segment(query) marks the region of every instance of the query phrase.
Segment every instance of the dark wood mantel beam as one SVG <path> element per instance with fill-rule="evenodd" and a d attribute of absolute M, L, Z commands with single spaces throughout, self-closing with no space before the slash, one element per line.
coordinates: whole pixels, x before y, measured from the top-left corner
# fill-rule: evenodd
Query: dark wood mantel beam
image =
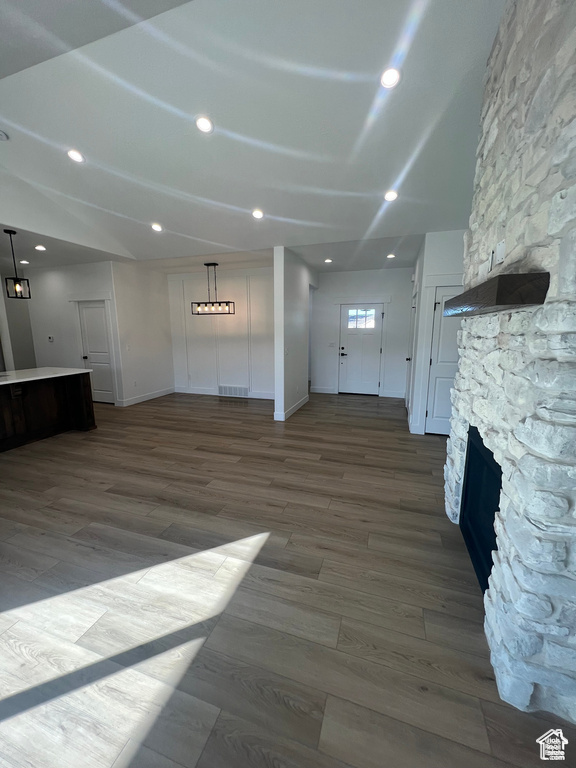
<path fill-rule="evenodd" d="M 545 300 L 550 281 L 550 274 L 546 272 L 534 272 L 530 273 L 518 273 L 500 274 L 475 287 L 470 289 L 447 301 L 444 308 L 443 316 L 471 316 L 506 310 L 516 309 L 543 304 Z"/>

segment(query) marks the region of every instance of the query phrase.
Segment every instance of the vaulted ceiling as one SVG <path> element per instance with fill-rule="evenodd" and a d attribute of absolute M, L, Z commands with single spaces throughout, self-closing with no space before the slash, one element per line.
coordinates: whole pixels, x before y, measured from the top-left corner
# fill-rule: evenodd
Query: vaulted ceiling
<path fill-rule="evenodd" d="M 258 251 L 277 245 L 292 247 L 313 261 L 326 252 L 326 243 L 352 244 L 337 251 L 344 263 L 354 258 L 361 269 L 362 253 L 374 255 L 374 247 L 362 242 L 384 238 L 401 243 L 409 237 L 468 225 L 484 72 L 505 0 L 213 0 L 180 3 L 173 0 L 10 0 L 1 5 L 2 70 L 9 74 L 0 81 L 0 127 L 10 138 L 0 143 L 0 217 L 3 225 L 24 231 L 18 256 L 38 265 L 48 258 L 67 261 L 106 258 L 151 260 Z M 388 65 L 401 69 L 401 83 L 391 91 L 380 87 L 380 75 Z M 209 135 L 198 132 L 194 121 L 199 114 L 210 115 L 216 129 Z M 75 164 L 65 154 L 72 147 L 82 152 L 87 162 Z M 42 256 L 31 244 L 44 238 L 52 245 Z M 399 191 L 396 202 L 386 203 L 382 196 L 388 188 Z M 256 222 L 250 212 L 261 207 L 265 218 Z M 154 233 L 150 223 L 161 222 L 164 232 Z"/>

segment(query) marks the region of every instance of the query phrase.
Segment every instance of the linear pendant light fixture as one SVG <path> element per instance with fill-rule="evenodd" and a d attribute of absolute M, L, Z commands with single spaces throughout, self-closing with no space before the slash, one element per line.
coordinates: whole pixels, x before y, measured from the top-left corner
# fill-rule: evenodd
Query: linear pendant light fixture
<path fill-rule="evenodd" d="M 206 316 L 235 314 L 235 302 L 231 301 L 219 301 L 217 291 L 217 278 L 216 273 L 217 263 L 205 263 L 204 265 L 207 269 L 208 301 L 198 302 L 191 302 L 191 310 L 193 315 L 201 315 Z M 213 268 L 214 296 L 214 302 L 211 298 L 210 275 L 210 268 Z"/>
<path fill-rule="evenodd" d="M 31 299 L 30 287 L 28 279 L 18 277 L 12 237 L 18 233 L 14 230 L 8 229 L 4 229 L 4 233 L 9 236 L 13 261 L 14 267 L 14 277 L 6 277 L 5 280 L 7 294 L 8 298 L 25 299 Z"/>

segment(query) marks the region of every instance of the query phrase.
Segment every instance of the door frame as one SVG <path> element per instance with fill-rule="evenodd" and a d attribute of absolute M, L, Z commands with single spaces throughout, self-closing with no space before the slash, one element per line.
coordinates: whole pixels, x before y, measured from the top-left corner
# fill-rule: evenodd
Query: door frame
<path fill-rule="evenodd" d="M 385 326 L 387 319 L 386 305 L 388 302 L 381 299 L 372 301 L 370 300 L 348 301 L 342 302 L 338 305 L 339 309 L 338 320 L 339 323 L 338 328 L 337 369 L 336 391 L 339 395 L 348 393 L 340 393 L 340 370 L 339 359 L 340 355 L 342 325 L 342 307 L 347 306 L 358 306 L 363 304 L 382 305 L 382 317 L 380 343 L 381 350 L 378 369 L 379 373 L 379 379 L 378 392 L 376 396 L 380 397 L 383 389 L 383 372 L 382 367 L 385 354 L 385 341 L 386 337 L 385 330 Z"/>
<path fill-rule="evenodd" d="M 412 407 L 410 412 L 409 425 L 410 432 L 414 434 L 425 434 L 425 418 L 429 378 L 429 362 L 432 345 L 433 314 L 436 291 L 437 287 L 457 285 L 462 285 L 462 273 L 449 273 L 451 274 L 429 275 L 424 280 L 419 295 L 420 299 L 417 305 L 415 344 L 415 358 L 412 362 L 414 366 L 414 382 L 412 392 Z"/>
<path fill-rule="evenodd" d="M 410 324 L 408 352 L 409 356 L 406 360 L 407 364 L 406 369 L 406 379 L 405 406 L 409 417 L 410 415 L 413 396 L 413 390 L 414 378 L 413 373 L 415 358 L 416 327 L 417 303 L 417 294 L 411 299 L 411 309 Z"/>
<path fill-rule="evenodd" d="M 80 315 L 80 302 L 104 301 L 104 305 L 108 340 L 110 348 L 114 402 L 115 407 L 121 405 L 120 399 L 121 388 L 119 343 L 118 328 L 113 294 L 106 292 L 95 294 L 69 294 L 68 302 L 75 305 L 76 325 L 76 344 L 79 360 L 79 367 L 86 367 L 82 358 L 83 354 L 83 345 Z"/>
<path fill-rule="evenodd" d="M 428 377 L 426 385 L 426 401 L 425 424 L 425 434 L 447 434 L 442 432 L 427 432 L 429 415 L 428 417 L 430 402 L 430 384 L 432 373 L 432 363 L 434 356 L 434 330 L 438 328 L 438 322 L 440 322 L 442 316 L 441 312 L 436 310 L 436 307 L 442 303 L 437 301 L 438 291 L 447 288 L 456 288 L 457 293 L 460 292 L 461 286 L 451 286 L 439 285 L 435 287 L 434 298 L 432 323 L 432 333 L 430 343 L 430 365 L 428 371 Z"/>

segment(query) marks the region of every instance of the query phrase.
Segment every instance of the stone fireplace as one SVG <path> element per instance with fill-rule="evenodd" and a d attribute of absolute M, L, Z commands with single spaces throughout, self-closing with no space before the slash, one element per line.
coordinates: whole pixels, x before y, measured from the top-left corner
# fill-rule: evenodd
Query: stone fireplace
<path fill-rule="evenodd" d="M 472 213 L 464 245 L 464 287 L 474 287 L 500 272 L 548 271 L 552 277 L 544 305 L 465 318 L 459 336 L 460 362 L 452 393 L 453 410 L 445 474 L 446 510 L 452 522 L 459 520 L 469 427 L 475 427 L 502 471 L 502 486 L 495 522 L 497 548 L 485 598 L 485 627 L 501 698 L 523 710 L 548 710 L 576 723 L 576 145 L 576 4 L 562 0 L 521 0 L 508 5 L 488 63 Z M 505 241 L 505 261 L 494 267 L 492 252 L 500 241 Z"/>

